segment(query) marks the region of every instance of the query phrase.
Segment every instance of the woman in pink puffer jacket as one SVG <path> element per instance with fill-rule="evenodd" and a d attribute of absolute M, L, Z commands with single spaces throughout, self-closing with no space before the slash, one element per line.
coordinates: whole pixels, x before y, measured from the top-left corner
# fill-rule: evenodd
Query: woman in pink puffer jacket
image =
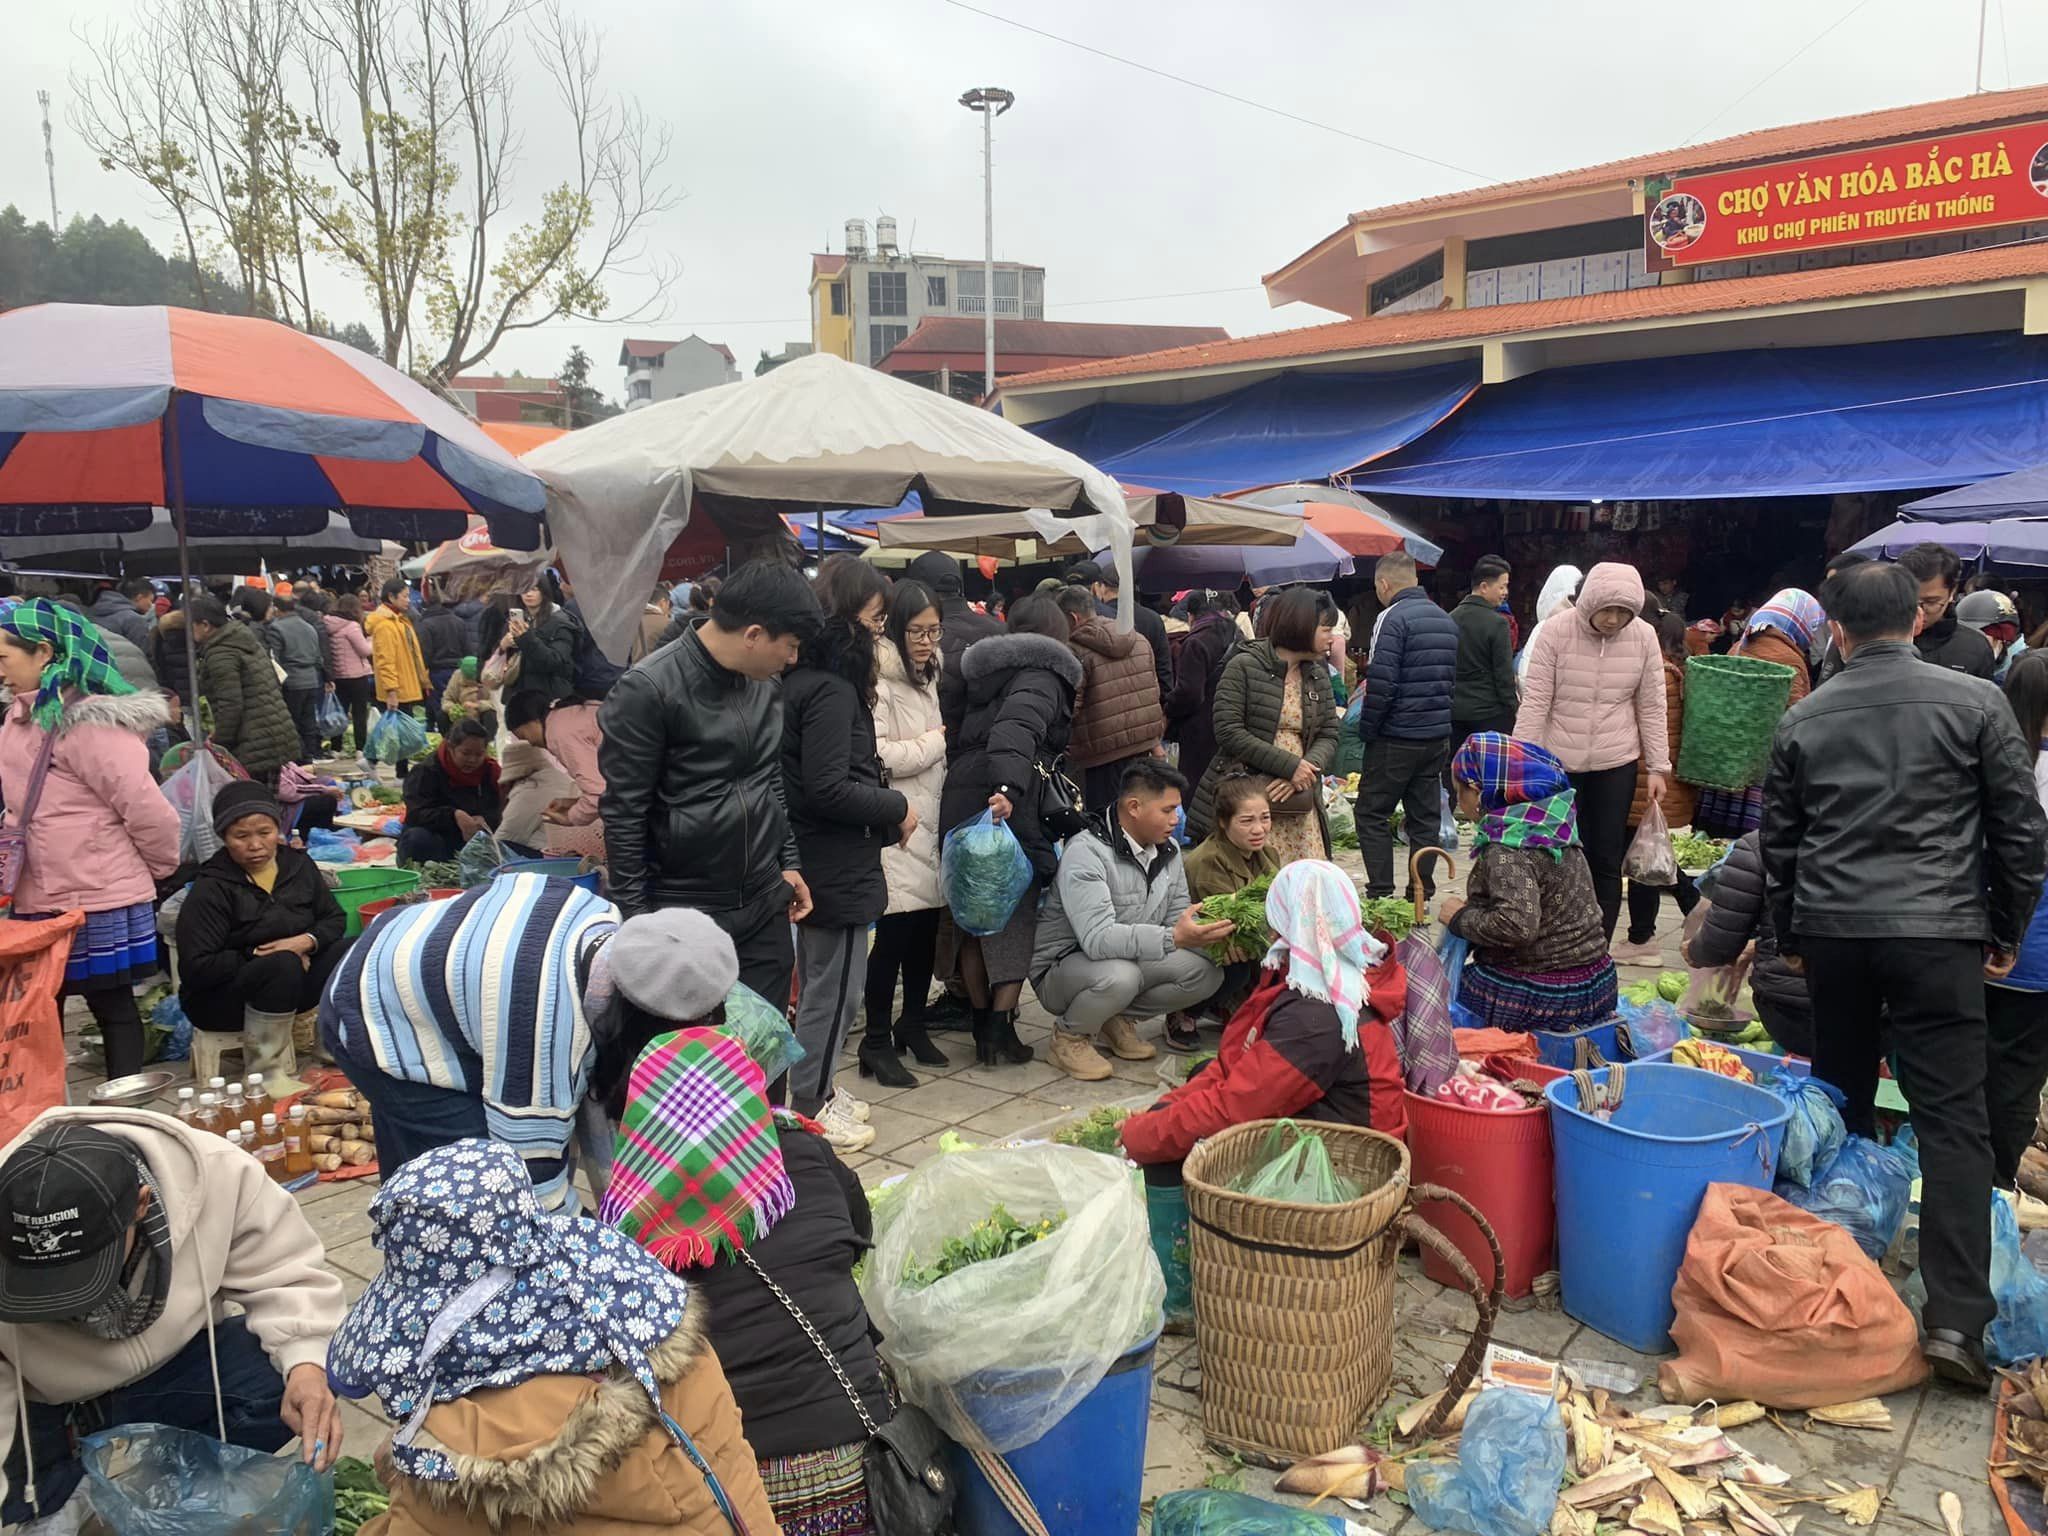
<path fill-rule="evenodd" d="M 1578 826 L 1610 942 L 1622 901 L 1621 872 L 1639 758 L 1647 772 L 1648 796 L 1661 803 L 1670 769 L 1662 656 L 1655 632 L 1639 618 L 1646 590 L 1636 569 L 1623 563 L 1600 563 L 1588 572 L 1574 607 L 1543 622 L 1532 638 L 1514 736 L 1545 747 L 1562 762 L 1577 793 Z"/>

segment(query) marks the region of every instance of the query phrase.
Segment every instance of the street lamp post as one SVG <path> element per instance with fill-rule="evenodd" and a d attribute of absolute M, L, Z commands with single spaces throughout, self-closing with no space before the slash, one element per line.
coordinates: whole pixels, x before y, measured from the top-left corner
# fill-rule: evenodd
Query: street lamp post
<path fill-rule="evenodd" d="M 984 275 L 984 401 L 993 393 L 995 378 L 995 299 L 993 277 L 992 125 L 994 117 L 1010 109 L 1015 103 L 1015 93 L 1003 88 L 985 87 L 968 90 L 959 99 L 961 105 L 983 115 L 984 133 L 985 244 Z"/>

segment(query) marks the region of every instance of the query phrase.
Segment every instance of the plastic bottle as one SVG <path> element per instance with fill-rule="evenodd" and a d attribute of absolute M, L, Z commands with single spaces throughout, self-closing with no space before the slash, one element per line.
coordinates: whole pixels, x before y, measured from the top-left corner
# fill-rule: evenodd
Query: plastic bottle
<path fill-rule="evenodd" d="M 222 1134 L 226 1128 L 220 1106 L 214 1093 L 210 1091 L 200 1095 L 198 1110 L 195 1119 L 195 1128 L 216 1135 Z"/>
<path fill-rule="evenodd" d="M 265 1113 L 262 1117 L 257 1139 L 256 1154 L 273 1181 L 282 1183 L 287 1179 L 284 1140 L 274 1113 Z"/>
<path fill-rule="evenodd" d="M 240 1124 L 239 1129 L 244 1147 L 254 1155 L 258 1146 L 257 1124 L 245 1118 Z"/>
<path fill-rule="evenodd" d="M 243 1089 L 240 1080 L 228 1084 L 223 1100 L 223 1108 L 226 1115 L 229 1128 L 237 1128 L 248 1116 L 248 1111 L 243 1096 Z"/>
<path fill-rule="evenodd" d="M 260 1121 L 261 1115 L 274 1109 L 274 1101 L 264 1085 L 263 1075 L 259 1073 L 249 1073 L 246 1079 L 245 1096 L 246 1112 Z"/>
<path fill-rule="evenodd" d="M 222 1076 L 213 1076 L 208 1081 L 207 1090 L 214 1094 L 217 1102 L 224 1102 L 226 1091 L 226 1079 Z"/>
<path fill-rule="evenodd" d="M 226 1133 L 226 1139 L 230 1145 L 239 1148 L 243 1147 L 243 1140 L 240 1130 L 232 1129 Z"/>
<path fill-rule="evenodd" d="M 190 1088 L 182 1088 L 177 1091 L 176 1108 L 175 1113 L 180 1122 L 188 1128 L 197 1129 L 198 1106 L 194 1090 Z"/>
<path fill-rule="evenodd" d="M 313 1171 L 311 1155 L 306 1143 L 307 1111 L 303 1103 L 292 1107 L 288 1123 L 283 1130 L 283 1143 L 285 1151 L 285 1177 L 292 1180 Z"/>

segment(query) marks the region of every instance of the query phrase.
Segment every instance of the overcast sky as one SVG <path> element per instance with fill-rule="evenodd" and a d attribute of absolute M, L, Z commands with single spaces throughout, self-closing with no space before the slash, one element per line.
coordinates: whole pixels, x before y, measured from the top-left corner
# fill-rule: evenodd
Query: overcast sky
<path fill-rule="evenodd" d="M 996 125 L 996 255 L 1044 265 L 1049 319 L 1221 324 L 1237 335 L 1331 318 L 1300 305 L 1270 310 L 1257 281 L 1361 207 L 1545 172 L 1756 128 L 1968 93 L 1975 71 L 1979 0 L 1722 0 L 1712 7 L 1515 0 L 1263 0 L 966 0 L 975 10 L 943 0 L 569 0 L 605 37 L 608 80 L 673 129 L 668 179 L 681 198 L 646 237 L 682 270 L 645 319 L 626 324 L 561 322 L 507 341 L 491 359 L 500 371 L 552 372 L 573 343 L 590 349 L 598 386 L 618 396 L 617 341 L 626 334 L 723 340 L 748 368 L 761 350 L 805 338 L 808 253 L 840 247 L 846 218 L 894 214 L 905 245 L 957 258 L 979 256 L 982 242 L 979 121 L 955 100 L 971 85 L 1008 86 L 1020 100 Z M 54 95 L 61 212 L 129 218 L 167 250 L 171 232 L 134 184 L 100 169 L 65 121 L 68 76 L 83 54 L 74 29 L 135 16 L 147 0 L 14 0 L 0 57 L 0 202 L 48 218 L 36 90 Z M 1984 79 L 1991 89 L 2048 79 L 2048 8 L 2025 0 L 1990 0 Z M 518 185 L 533 197 L 565 172 L 548 82 L 530 69 L 515 104 L 527 143 Z M 1309 127 L 974 13 L 982 10 L 1338 129 Z M 316 303 L 339 320 L 367 317 L 362 299 L 339 274 L 316 286 Z M 645 298 L 645 283 L 613 281 L 615 301 Z"/>

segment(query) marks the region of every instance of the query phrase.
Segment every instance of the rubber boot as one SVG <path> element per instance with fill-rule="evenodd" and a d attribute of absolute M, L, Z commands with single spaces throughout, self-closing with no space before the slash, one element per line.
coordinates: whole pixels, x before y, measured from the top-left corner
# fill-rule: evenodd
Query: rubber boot
<path fill-rule="evenodd" d="M 1147 1185 L 1145 1189 L 1151 1244 L 1165 1279 L 1165 1332 L 1184 1333 L 1192 1331 L 1194 1321 L 1189 1253 L 1189 1218 L 1184 1185 Z"/>
<path fill-rule="evenodd" d="M 303 1091 L 307 1085 L 295 1077 L 297 1066 L 293 1040 L 294 1012 L 270 1013 L 251 1006 L 244 1009 L 243 1038 L 244 1063 L 249 1073 L 262 1073 L 266 1090 L 275 1098 Z"/>
<path fill-rule="evenodd" d="M 1011 1064 L 1023 1064 L 1032 1061 L 1036 1055 L 1033 1048 L 1020 1040 L 1015 1027 L 1016 1010 L 993 1012 L 992 1019 L 999 1058 Z"/>

